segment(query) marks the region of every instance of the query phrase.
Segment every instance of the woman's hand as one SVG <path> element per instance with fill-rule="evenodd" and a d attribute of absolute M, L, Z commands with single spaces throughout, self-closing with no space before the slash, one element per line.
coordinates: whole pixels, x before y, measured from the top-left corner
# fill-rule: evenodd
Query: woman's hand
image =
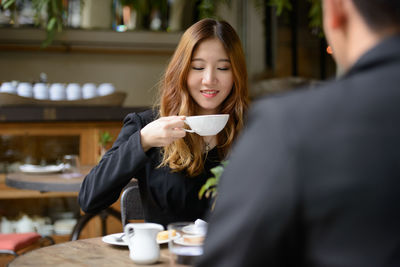
<path fill-rule="evenodd" d="M 185 116 L 169 116 L 167 117 L 162 117 L 148 124 L 143 128 L 141 130 L 141 143 L 143 148 L 145 152 L 154 147 L 162 147 L 168 145 L 174 141 L 185 136 L 186 132 L 182 129 L 184 125 Z"/>

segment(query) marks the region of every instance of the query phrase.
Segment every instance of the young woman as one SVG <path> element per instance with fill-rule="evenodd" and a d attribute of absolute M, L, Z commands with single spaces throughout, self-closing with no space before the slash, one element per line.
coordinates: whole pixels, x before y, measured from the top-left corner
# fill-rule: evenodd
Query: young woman
<path fill-rule="evenodd" d="M 160 98 L 157 108 L 140 113 L 129 114 L 124 120 L 124 125 L 116 141 L 97 166 L 93 168 L 83 181 L 79 195 L 79 202 L 83 212 L 94 213 L 106 208 L 118 199 L 122 189 L 133 177 L 138 180 L 144 213 L 146 221 L 159 223 L 164 225 L 178 221 L 192 221 L 205 217 L 210 208 L 210 199 L 198 199 L 198 192 L 207 179 L 212 176 L 210 169 L 220 164 L 226 157 L 235 139 L 243 126 L 245 113 L 248 107 L 247 74 L 244 55 L 240 40 L 234 30 L 227 22 L 208 19 L 203 19 L 190 27 L 183 35 L 162 79 L 160 89 Z M 221 132 L 214 136 L 201 137 L 194 133 L 186 133 L 183 129 L 185 116 L 212 114 L 222 114 L 230 114 L 227 124 Z"/>

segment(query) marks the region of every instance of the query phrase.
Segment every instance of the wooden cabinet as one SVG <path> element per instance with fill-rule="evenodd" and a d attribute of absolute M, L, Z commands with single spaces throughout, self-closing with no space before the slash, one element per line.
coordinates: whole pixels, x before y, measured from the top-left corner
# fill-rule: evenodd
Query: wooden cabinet
<path fill-rule="evenodd" d="M 57 138 L 70 137 L 75 137 L 78 141 L 79 147 L 74 148 L 79 150 L 80 161 L 82 165 L 96 164 L 98 160 L 100 148 L 99 141 L 101 132 L 110 132 L 111 135 L 115 137 L 117 136 L 122 125 L 122 122 L 41 122 L 37 123 L 27 122 L 22 123 L 1 123 L 0 135 L 5 136 L 26 138 L 34 138 L 33 140 L 47 139 L 45 137 L 53 137 Z M 53 158 L 50 154 L 48 158 Z M 71 149 L 67 149 L 69 152 Z"/>
<path fill-rule="evenodd" d="M 79 141 L 74 143 L 79 146 L 74 148 L 79 153 L 81 164 L 86 165 L 94 165 L 98 162 L 99 158 L 100 147 L 99 142 L 100 134 L 104 132 L 109 132 L 112 136 L 116 138 L 122 125 L 122 122 L 38 122 L 34 123 L 30 122 L 26 123 L 1 123 L 0 132 L 1 137 L 7 136 L 10 138 L 21 138 L 21 140 L 39 140 L 53 137 L 54 140 L 71 137 L 73 137 Z M 0 175 L 0 207 L 3 213 L 12 217 L 22 213 L 32 215 L 41 210 L 37 205 L 50 205 L 51 201 L 43 200 L 50 198 L 60 198 L 71 201 L 77 197 L 78 192 L 42 192 L 31 190 L 22 190 L 9 187 L 4 184 L 5 173 Z M 101 235 L 101 226 L 99 220 L 95 219 L 88 226 L 81 235 L 83 238 Z M 117 220 L 109 224 L 110 231 L 120 231 L 121 227 Z M 34 158 L 35 154 L 43 153 L 43 151 L 30 151 L 30 156 Z M 68 237 L 55 237 L 59 241 L 68 240 Z M 118 210 L 118 202 L 114 205 Z M 63 151 L 62 148 L 56 151 Z M 66 149 L 66 151 L 71 151 L 71 149 Z M 48 155 L 50 159 L 54 157 Z M 67 141 L 63 144 L 69 144 Z M 35 202 L 35 205 L 30 205 Z"/>
<path fill-rule="evenodd" d="M 10 145 L 14 145 L 14 161 L 22 160 L 29 154 L 32 160 L 36 160 L 35 157 L 40 157 L 44 160 L 53 160 L 58 157 L 50 154 L 58 153 L 62 155 L 63 151 L 69 152 L 76 151 L 79 156 L 82 165 L 95 165 L 100 158 L 100 135 L 105 132 L 109 132 L 113 139 L 109 145 L 110 147 L 117 137 L 122 126 L 123 117 L 128 113 L 143 110 L 142 109 L 123 109 L 120 115 L 116 115 L 112 118 L 104 121 L 89 121 L 85 114 L 76 117 L 76 120 L 63 121 L 49 120 L 43 120 L 43 118 L 32 119 L 31 121 L 18 121 L 18 113 L 12 118 L 6 114 L 6 109 L 0 110 L 0 118 L 3 111 L 3 118 L 8 118 L 0 123 L 0 141 L 4 139 L 9 141 L 15 138 L 14 142 L 9 142 L 9 146 L 0 150 L 0 163 L 6 158 L 12 166 L 13 163 L 11 158 L 7 158 L 7 150 L 10 149 Z M 25 213 L 31 215 L 36 212 L 41 212 L 40 205 L 49 205 L 48 203 L 52 201 L 61 199 L 61 203 L 71 201 L 77 205 L 76 199 L 78 192 L 42 192 L 31 190 L 22 190 L 9 187 L 5 185 L 5 178 L 6 174 L 0 170 L 0 216 L 15 216 L 21 213 Z M 101 223 L 99 218 L 95 218 L 85 227 L 80 237 L 85 238 L 101 236 Z M 109 233 L 121 232 L 122 228 L 121 223 L 116 219 L 110 216 L 107 220 L 107 228 Z M 40 149 L 47 140 L 52 140 L 50 144 L 45 144 L 48 147 L 56 146 L 60 148 L 46 150 Z M 57 236 L 56 241 L 60 242 L 68 240 L 68 236 Z M 119 200 L 112 207 L 119 211 Z M 104 112 L 107 114 L 107 107 Z M 30 146 L 29 150 L 26 146 Z"/>

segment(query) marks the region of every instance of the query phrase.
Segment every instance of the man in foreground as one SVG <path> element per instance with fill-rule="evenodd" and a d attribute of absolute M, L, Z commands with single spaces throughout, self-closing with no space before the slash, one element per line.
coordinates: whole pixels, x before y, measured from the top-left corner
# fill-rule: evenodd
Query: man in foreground
<path fill-rule="evenodd" d="M 288 95 L 259 101 L 252 108 L 246 130 L 234 149 L 228 165 L 221 179 L 216 207 L 211 217 L 203 255 L 196 266 L 297 266 L 363 266 L 400 266 L 400 0 L 323 0 L 324 28 L 327 39 L 333 49 L 335 60 L 346 72 L 341 78 L 325 85 L 317 90 L 296 92 Z"/>

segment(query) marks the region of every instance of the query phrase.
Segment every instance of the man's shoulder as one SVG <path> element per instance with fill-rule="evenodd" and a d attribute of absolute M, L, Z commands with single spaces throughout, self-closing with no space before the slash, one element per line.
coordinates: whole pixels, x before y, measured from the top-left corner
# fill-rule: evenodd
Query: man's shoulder
<path fill-rule="evenodd" d="M 328 82 L 321 86 L 307 89 L 299 89 L 284 95 L 263 98 L 258 100 L 253 103 L 249 114 L 247 123 L 259 131 L 264 133 L 274 131 L 280 134 L 283 139 L 283 136 L 299 139 L 302 136 L 312 136 L 314 133 L 330 127 L 330 123 L 337 117 L 338 113 L 345 112 L 339 109 L 343 102 L 345 97 L 342 82 Z"/>
<path fill-rule="evenodd" d="M 329 81 L 315 87 L 303 87 L 287 93 L 270 97 L 266 96 L 256 100 L 253 104 L 253 109 L 260 110 L 264 110 L 275 113 L 276 112 L 293 112 L 293 114 L 298 114 L 302 112 L 313 112 L 314 109 L 321 109 L 341 96 L 340 88 L 346 87 L 341 81 Z"/>

